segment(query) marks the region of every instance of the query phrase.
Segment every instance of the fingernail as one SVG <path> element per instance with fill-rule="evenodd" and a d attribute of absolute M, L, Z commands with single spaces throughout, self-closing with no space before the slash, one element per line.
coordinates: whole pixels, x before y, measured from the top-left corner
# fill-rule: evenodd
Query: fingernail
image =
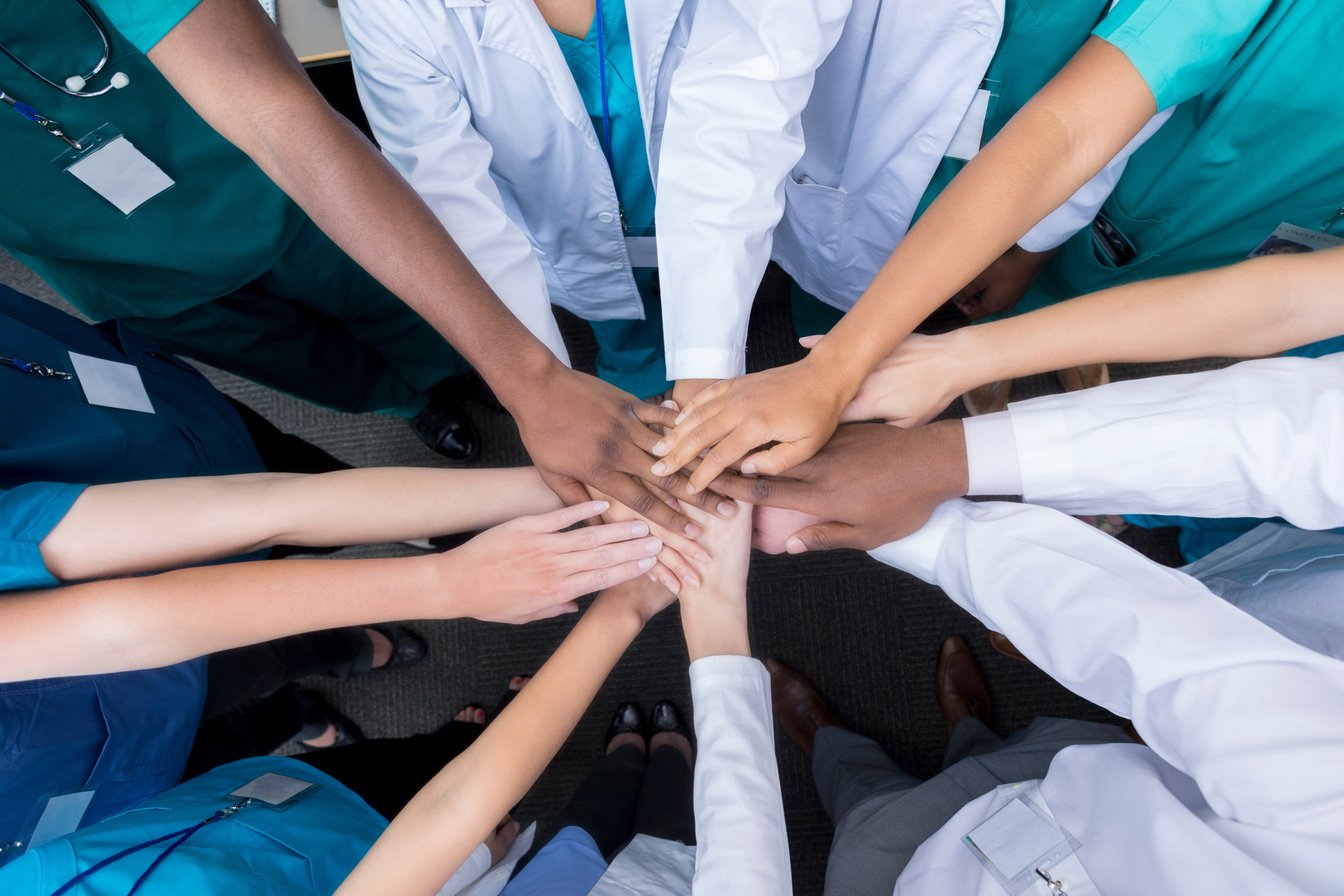
<path fill-rule="evenodd" d="M 700 580 L 692 574 L 688 573 L 682 578 L 689 587 L 696 588 L 700 587 Z"/>
<path fill-rule="evenodd" d="M 698 552 L 693 556 L 695 561 L 703 564 L 705 563 L 709 563 L 711 558 L 705 552 Z"/>
<path fill-rule="evenodd" d="M 684 533 L 691 538 L 698 538 L 703 534 L 703 530 L 699 525 L 692 523 L 688 523 L 684 528 Z"/>
<path fill-rule="evenodd" d="M 650 539 L 644 543 L 644 547 L 647 553 L 656 554 L 662 549 L 662 541 L 658 539 Z"/>
<path fill-rule="evenodd" d="M 660 441 L 655 444 L 651 450 L 652 454 L 656 456 L 661 456 L 667 453 L 668 449 L 667 443 L 664 441 Z"/>
<path fill-rule="evenodd" d="M 694 495 L 697 491 L 697 487 L 692 483 L 688 481 L 686 492 L 690 495 Z"/>
<path fill-rule="evenodd" d="M 674 425 L 680 425 L 687 416 L 685 413 L 681 413 L 676 417 L 674 421 Z"/>
<path fill-rule="evenodd" d="M 652 582 L 657 583 L 658 581 L 657 577 L 652 573 L 648 573 L 647 578 Z"/>
<path fill-rule="evenodd" d="M 755 477 L 757 474 L 757 466 L 753 463 L 745 463 L 742 467 L 742 475 L 749 477 Z"/>
<path fill-rule="evenodd" d="M 663 583 L 665 587 L 675 595 L 679 595 L 681 589 L 679 581 L 674 576 L 670 576 L 667 582 Z"/>
<path fill-rule="evenodd" d="M 610 505 L 608 501 L 598 501 L 593 503 L 593 506 L 596 512 L 601 513 L 609 509 Z"/>
<path fill-rule="evenodd" d="M 730 516 L 736 513 L 737 507 L 735 503 L 727 501 L 721 501 L 717 506 L 717 510 L 720 515 L 726 516 Z"/>
<path fill-rule="evenodd" d="M 647 570 L 651 568 L 657 560 L 651 556 L 640 560 L 638 565 L 641 570 Z"/>
<path fill-rule="evenodd" d="M 805 543 L 799 538 L 793 537 L 788 540 L 786 544 L 786 549 L 789 554 L 797 554 L 806 552 L 807 549 Z"/>
<path fill-rule="evenodd" d="M 661 476 L 667 474 L 667 465 L 661 461 L 653 465 L 651 472 L 655 475 Z"/>
<path fill-rule="evenodd" d="M 662 402 L 660 406 L 666 409 L 676 409 L 679 407 L 675 401 L 669 399 Z"/>
<path fill-rule="evenodd" d="M 650 533 L 649 526 L 643 522 L 636 522 L 631 527 L 630 531 L 632 537 L 642 537 Z"/>

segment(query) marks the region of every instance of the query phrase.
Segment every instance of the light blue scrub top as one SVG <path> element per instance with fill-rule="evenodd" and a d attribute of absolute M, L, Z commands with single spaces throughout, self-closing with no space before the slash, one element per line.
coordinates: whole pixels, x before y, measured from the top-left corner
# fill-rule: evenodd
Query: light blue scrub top
<path fill-rule="evenodd" d="M 637 94 L 632 52 L 624 0 L 601 0 L 606 52 L 607 105 L 611 128 L 611 162 L 614 185 L 625 219 L 628 237 L 652 236 L 656 197 L 649 167 L 642 117 Z M 644 305 L 646 320 L 591 322 L 599 344 L 598 373 L 605 379 L 641 398 L 665 391 L 671 384 L 666 380 L 660 303 L 657 295 L 657 268 L 632 268 L 632 274 Z M 600 144 L 605 140 L 596 17 L 584 40 L 553 31 L 589 115 Z"/>
<path fill-rule="evenodd" d="M 205 826 L 165 859 L 138 891 L 141 896 L 189 896 L 260 894 L 271 896 L 327 896 L 334 891 L 388 826 L 384 819 L 348 788 L 308 764 L 280 757 L 261 757 L 227 764 L 143 802 L 101 823 L 32 850 L 0 870 L 0 892 L 10 896 L 47 896 L 80 872 L 123 849 L 188 827 L 237 801 L 227 795 L 267 772 L 316 783 L 318 787 L 278 808 L 255 804 L 226 819 Z M 134 853 L 95 872 L 72 891 L 77 894 L 125 894 L 171 840 Z"/>

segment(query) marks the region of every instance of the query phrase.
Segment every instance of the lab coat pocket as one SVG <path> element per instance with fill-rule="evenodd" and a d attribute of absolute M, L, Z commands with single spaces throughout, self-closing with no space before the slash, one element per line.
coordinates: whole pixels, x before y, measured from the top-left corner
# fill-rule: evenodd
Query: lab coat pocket
<path fill-rule="evenodd" d="M 846 191 L 812 182 L 804 176 L 800 181 L 791 176 L 785 179 L 785 208 L 777 236 L 777 242 L 782 239 L 796 257 L 814 259 L 828 265 L 835 265 L 838 249 L 842 242 L 841 229 L 848 195 Z"/>

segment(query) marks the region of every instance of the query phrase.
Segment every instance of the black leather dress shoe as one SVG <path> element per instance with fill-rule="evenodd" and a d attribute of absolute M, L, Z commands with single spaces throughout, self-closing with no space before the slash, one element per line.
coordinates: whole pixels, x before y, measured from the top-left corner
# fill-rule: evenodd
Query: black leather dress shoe
<path fill-rule="evenodd" d="M 468 461 L 478 453 L 480 441 L 476 428 L 458 401 L 437 394 L 427 406 L 408 422 L 415 433 L 430 449 L 443 456 L 456 461 Z"/>
<path fill-rule="evenodd" d="M 627 702 L 619 705 L 614 714 L 608 728 L 606 740 L 608 744 L 616 737 L 623 734 L 637 734 L 643 737 L 645 732 L 645 721 L 639 706 L 633 703 Z"/>
<path fill-rule="evenodd" d="M 653 707 L 650 730 L 651 737 L 660 733 L 669 733 L 680 734 L 690 740 L 691 732 L 682 713 L 675 703 L 668 701 L 660 701 Z"/>
<path fill-rule="evenodd" d="M 423 661 L 428 652 L 428 645 L 423 639 L 410 629 L 399 624 L 389 624 L 385 625 L 369 625 L 368 628 L 378 632 L 388 639 L 392 646 L 390 658 L 387 663 L 375 668 L 379 670 L 388 670 L 413 666 Z"/>

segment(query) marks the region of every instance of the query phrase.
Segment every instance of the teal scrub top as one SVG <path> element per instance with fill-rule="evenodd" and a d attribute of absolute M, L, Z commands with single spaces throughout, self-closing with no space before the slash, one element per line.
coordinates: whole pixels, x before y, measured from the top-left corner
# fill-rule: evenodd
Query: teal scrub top
<path fill-rule="evenodd" d="M 0 592 L 54 586 L 59 583 L 46 568 L 39 545 L 64 517 L 84 489 L 84 485 L 53 483 L 29 483 L 10 490 L 0 489 Z"/>
<path fill-rule="evenodd" d="M 1227 265 L 1242 259 L 1283 222 L 1344 237 L 1344 117 L 1341 113 L 1339 53 L 1344 44 L 1344 18 L 1337 0 L 1123 0 L 1094 32 L 1123 51 L 1143 76 L 1162 109 L 1179 102 L 1170 120 L 1135 154 L 1102 211 L 1136 248 L 1134 259 L 1118 267 L 1103 256 L 1086 230 L 1063 245 L 1016 311 L 1020 312 L 1125 282 Z"/>
<path fill-rule="evenodd" d="M 47 896 L 84 870 L 123 849 L 188 827 L 237 802 L 227 795 L 268 772 L 315 783 L 318 787 L 277 808 L 256 802 L 224 820 L 207 825 L 170 854 L 146 879 L 139 896 L 266 894 L 270 896 L 329 896 L 340 884 L 386 828 L 388 823 L 351 790 L 313 767 L 293 759 L 262 757 L 227 764 L 160 794 L 98 824 L 33 849 L 0 870 L 0 891 L 10 896 Z M 73 891 L 77 893 L 125 894 L 167 846 L 169 841 L 136 852 L 93 873 Z"/>
<path fill-rule="evenodd" d="M 103 87 L 111 72 L 128 74 L 130 85 L 98 97 L 72 98 L 31 75 L 6 56 L 0 54 L 0 88 L 55 121 L 77 139 L 107 124 L 116 129 L 176 183 L 126 215 L 67 171 L 66 145 L 6 106 L 0 106 L 0 161 L 8 181 L 0 196 L 0 245 L 44 277 L 55 289 L 92 317 L 165 317 L 227 295 L 275 267 L 307 218 L 248 157 L 218 134 L 195 113 L 134 44 L 146 50 L 195 3 L 90 1 L 111 42 L 111 59 L 90 87 Z M 74 0 L 0 0 L 1 38 L 10 51 L 53 82 L 90 69 L 102 54 L 99 33 Z M 135 37 L 129 41 L 116 26 L 127 27 Z"/>

